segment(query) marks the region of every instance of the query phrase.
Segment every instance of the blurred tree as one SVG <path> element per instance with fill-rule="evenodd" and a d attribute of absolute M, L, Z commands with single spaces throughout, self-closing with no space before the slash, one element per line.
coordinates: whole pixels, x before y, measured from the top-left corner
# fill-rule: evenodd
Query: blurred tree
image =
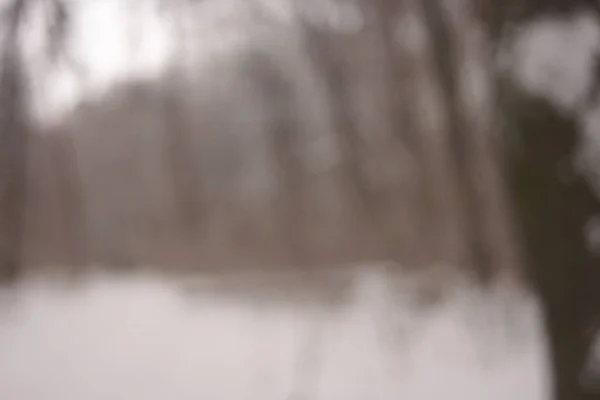
<path fill-rule="evenodd" d="M 25 111 L 25 82 L 22 71 L 18 44 L 20 23 L 24 13 L 25 0 L 19 0 L 12 2 L 2 15 L 3 39 L 0 57 L 0 278 L 10 280 L 15 278 L 19 270 L 20 264 L 22 231 L 24 218 L 24 199 L 26 190 L 25 171 L 27 162 L 26 133 L 27 125 Z"/>
<path fill-rule="evenodd" d="M 27 108 L 28 84 L 22 57 L 22 32 L 24 22 L 35 0 L 12 0 L 6 3 L 0 14 L 1 41 L 0 46 L 0 280 L 12 280 L 17 276 L 22 263 L 27 185 L 29 117 Z M 65 53 L 64 43 L 68 32 L 69 22 L 67 9 L 62 0 L 50 0 L 44 4 L 47 8 L 47 18 L 48 36 L 47 57 L 52 62 Z"/>
<path fill-rule="evenodd" d="M 589 393 L 581 385 L 580 377 L 590 345 L 589 328 L 600 311 L 600 291 L 596 288 L 600 278 L 598 259 L 586 245 L 586 225 L 600 210 L 600 202 L 591 185 L 575 168 L 574 162 L 582 133 L 577 119 L 552 106 L 548 99 L 534 97 L 516 89 L 508 80 L 498 77 L 499 101 L 498 115 L 502 118 L 507 159 L 505 163 L 510 180 L 512 198 L 516 207 L 529 280 L 539 295 L 543 309 L 554 375 L 554 398 L 558 400 L 600 398 L 600 393 Z M 512 26 L 518 26 L 534 19 L 552 16 L 567 18 L 575 12 L 598 13 L 598 3 L 594 1 L 491 1 L 488 13 L 492 40 L 499 40 L 503 31 Z"/>

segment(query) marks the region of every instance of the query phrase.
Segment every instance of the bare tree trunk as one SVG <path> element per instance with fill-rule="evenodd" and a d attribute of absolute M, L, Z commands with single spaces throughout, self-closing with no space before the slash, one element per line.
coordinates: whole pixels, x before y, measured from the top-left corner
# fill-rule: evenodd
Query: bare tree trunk
<path fill-rule="evenodd" d="M 541 297 L 545 315 L 554 372 L 555 398 L 559 400 L 598 398 L 584 393 L 579 378 L 587 351 L 586 331 L 600 309 L 600 297 L 597 293 L 597 283 L 600 278 L 597 262 L 585 247 L 584 228 L 589 216 L 600 211 L 600 205 L 583 180 L 575 177 L 569 184 L 562 183 L 557 169 L 574 148 L 576 137 L 576 129 L 573 123 L 560 117 L 549 106 L 542 104 L 529 104 L 524 112 L 512 115 L 522 132 L 519 155 L 511 166 L 513 186 L 524 231 L 525 245 L 529 256 L 528 269 L 533 283 Z"/>
<path fill-rule="evenodd" d="M 508 267 L 515 269 L 517 261 L 515 254 L 514 232 L 510 226 L 511 216 L 507 206 L 507 200 L 500 167 L 501 160 L 498 156 L 497 142 L 494 142 L 493 121 L 487 115 L 478 115 L 475 104 L 464 98 L 471 93 L 464 93 L 464 80 L 472 78 L 461 72 L 472 63 L 479 63 L 478 69 L 486 72 L 487 80 L 481 83 L 491 88 L 490 64 L 486 64 L 485 46 L 489 47 L 491 42 L 478 40 L 478 36 L 485 27 L 478 20 L 471 17 L 473 10 L 467 0 L 457 4 L 447 3 L 447 8 L 456 7 L 456 11 L 445 9 L 439 3 L 423 2 L 425 19 L 433 38 L 433 49 L 439 83 L 447 112 L 449 144 L 458 178 L 457 183 L 461 197 L 464 221 L 466 225 L 469 253 L 467 263 L 485 280 L 489 280 L 490 276 Z M 492 98 L 488 97 L 481 100 L 492 104 Z M 476 71 L 467 71 L 472 74 Z"/>
<path fill-rule="evenodd" d="M 87 252 L 86 223 L 83 194 L 81 182 L 75 151 L 73 147 L 72 138 L 63 136 L 48 137 L 49 147 L 53 157 L 53 165 L 56 169 L 59 210 L 59 221 L 63 221 L 60 230 L 62 238 L 65 263 L 77 274 L 87 262 Z"/>
<path fill-rule="evenodd" d="M 579 127 L 575 119 L 564 115 L 542 98 L 533 99 L 518 90 L 509 82 L 499 79 L 500 115 L 506 121 L 504 135 L 518 138 L 516 146 L 511 147 L 506 166 L 510 179 L 512 197 L 518 213 L 521 240 L 526 257 L 525 269 L 530 283 L 540 297 L 549 344 L 553 374 L 553 398 L 559 400 L 599 399 L 600 393 L 587 392 L 581 384 L 585 359 L 590 351 L 590 330 L 600 312 L 600 294 L 597 287 L 600 277 L 598 258 L 586 247 L 585 228 L 590 219 L 600 212 L 600 202 L 588 181 L 575 170 L 573 161 L 580 136 Z M 567 15 L 583 6 L 593 12 L 597 9 L 597 2 L 555 0 L 545 2 L 533 0 L 529 1 L 490 1 L 490 33 L 497 39 L 505 24 L 518 23 L 547 15 Z"/>
<path fill-rule="evenodd" d="M 367 231 L 367 235 L 351 235 L 353 241 L 357 239 L 363 240 L 371 235 L 372 240 L 367 243 L 355 243 L 361 250 L 362 257 L 372 252 L 373 246 L 371 242 L 378 243 L 376 253 L 384 258 L 393 258 L 393 247 L 386 236 L 382 233 L 381 223 L 376 212 L 376 201 L 367 175 L 364 170 L 364 144 L 353 110 L 352 99 L 353 95 L 350 90 L 351 80 L 350 72 L 348 68 L 351 61 L 348 57 L 352 53 L 350 44 L 330 33 L 321 31 L 306 25 L 303 30 L 304 41 L 311 60 L 326 86 L 331 114 L 332 135 L 341 155 L 340 178 L 344 183 L 345 196 L 351 204 L 357 223 L 353 230 L 358 231 L 362 230 Z"/>
<path fill-rule="evenodd" d="M 167 164 L 170 169 L 177 212 L 176 221 L 176 227 L 182 229 L 185 238 L 195 237 L 199 232 L 205 206 L 203 202 L 201 188 L 202 182 L 198 174 L 198 164 L 194 159 L 194 155 L 190 147 L 190 129 L 187 129 L 185 117 L 182 113 L 182 105 L 179 101 L 180 95 L 175 92 L 180 86 L 170 87 L 165 95 L 164 107 L 165 115 L 165 145 Z"/>
<path fill-rule="evenodd" d="M 26 117 L 24 112 L 25 90 L 17 41 L 20 23 L 25 5 L 24 0 L 14 1 L 5 17 L 6 29 L 0 63 L 0 279 L 12 280 L 18 275 L 21 264 L 21 255 L 23 234 L 26 187 L 27 143 L 26 139 L 27 131 Z"/>

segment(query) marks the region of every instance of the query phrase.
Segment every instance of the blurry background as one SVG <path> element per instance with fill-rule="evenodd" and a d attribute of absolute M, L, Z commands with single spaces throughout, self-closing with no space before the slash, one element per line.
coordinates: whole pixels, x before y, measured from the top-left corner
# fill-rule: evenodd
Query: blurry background
<path fill-rule="evenodd" d="M 2 276 L 0 334 L 0 396 L 11 399 L 130 398 L 384 399 L 477 398 L 586 399 L 598 397 L 595 331 L 600 302 L 597 250 L 599 116 L 597 82 L 600 28 L 596 1 L 352 0 L 1 0 L 0 5 L 0 272 Z"/>

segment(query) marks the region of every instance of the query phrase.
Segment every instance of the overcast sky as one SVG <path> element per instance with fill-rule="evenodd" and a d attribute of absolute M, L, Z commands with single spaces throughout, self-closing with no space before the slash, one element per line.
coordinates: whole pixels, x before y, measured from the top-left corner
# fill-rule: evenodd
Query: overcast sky
<path fill-rule="evenodd" d="M 98 95 L 115 83 L 135 77 L 142 78 L 156 78 L 165 70 L 174 48 L 173 25 L 167 15 L 161 14 L 156 1 L 91 0 L 91 1 L 72 0 L 68 2 L 71 19 L 71 29 L 66 48 L 69 58 L 50 66 L 43 56 L 47 38 L 43 2 L 35 2 L 24 29 L 22 47 L 25 52 L 27 65 L 32 82 L 34 115 L 43 119 L 55 119 L 70 108 L 85 95 Z"/>

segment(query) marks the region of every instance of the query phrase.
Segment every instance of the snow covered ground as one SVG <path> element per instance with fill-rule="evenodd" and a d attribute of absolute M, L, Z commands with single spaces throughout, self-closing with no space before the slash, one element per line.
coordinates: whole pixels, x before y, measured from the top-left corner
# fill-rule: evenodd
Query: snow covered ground
<path fill-rule="evenodd" d="M 531 301 L 502 290 L 483 295 L 462 285 L 440 305 L 418 311 L 411 307 L 411 280 L 396 279 L 383 269 L 360 269 L 351 273 L 338 273 L 309 280 L 274 274 L 242 278 L 235 284 L 207 278 L 180 280 L 143 276 L 113 278 L 101 275 L 70 288 L 42 278 L 0 293 L 0 398 L 14 400 L 107 400 L 119 399 L 170 400 L 305 399 L 350 400 L 425 399 L 489 400 L 520 399 L 537 400 L 548 399 L 545 341 L 540 329 L 537 307 Z"/>

